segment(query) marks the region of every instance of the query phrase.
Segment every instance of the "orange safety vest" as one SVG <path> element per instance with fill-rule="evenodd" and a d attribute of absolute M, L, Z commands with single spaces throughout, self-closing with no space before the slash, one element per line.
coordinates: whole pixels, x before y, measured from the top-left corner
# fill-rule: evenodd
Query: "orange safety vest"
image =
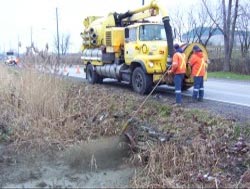
<path fill-rule="evenodd" d="M 173 61 L 171 71 L 175 74 L 181 74 L 186 73 L 186 69 L 185 54 L 177 52 L 178 53 L 175 53 L 173 57 Z"/>
<path fill-rule="evenodd" d="M 192 71 L 191 75 L 194 76 L 204 76 L 205 74 L 206 65 L 202 52 L 198 52 L 193 54 L 192 55 L 189 61 L 190 66 L 191 64 L 192 70 Z"/>

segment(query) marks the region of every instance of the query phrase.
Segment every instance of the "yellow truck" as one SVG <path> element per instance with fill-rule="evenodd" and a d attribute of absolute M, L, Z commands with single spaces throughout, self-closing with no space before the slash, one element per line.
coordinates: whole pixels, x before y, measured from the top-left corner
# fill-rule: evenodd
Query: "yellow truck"
<path fill-rule="evenodd" d="M 160 83 L 174 86 L 173 79 L 173 75 L 168 75 L 164 73 L 171 67 L 172 57 L 174 52 L 173 45 L 173 35 L 169 16 L 161 4 L 155 0 L 152 0 L 148 5 L 144 5 L 135 10 L 122 13 L 115 12 L 103 17 L 91 16 L 84 19 L 83 23 L 84 27 L 81 33 L 82 43 L 82 54 L 81 58 L 83 62 L 87 81 L 92 84 L 101 83 L 104 78 L 112 78 L 116 79 L 120 82 L 125 82 L 132 85 L 134 91 L 140 94 L 146 94 L 150 92 L 153 86 Z M 193 46 L 198 45 L 203 51 L 206 57 L 208 53 L 202 44 L 194 43 L 190 44 L 185 44 L 181 46 L 186 54 L 186 62 L 191 55 Z M 187 70 L 182 89 L 187 89 L 193 86 L 193 80 L 190 75 L 191 69 L 187 64 Z M 158 15 L 161 15 L 162 19 L 158 22 L 147 19 Z"/>

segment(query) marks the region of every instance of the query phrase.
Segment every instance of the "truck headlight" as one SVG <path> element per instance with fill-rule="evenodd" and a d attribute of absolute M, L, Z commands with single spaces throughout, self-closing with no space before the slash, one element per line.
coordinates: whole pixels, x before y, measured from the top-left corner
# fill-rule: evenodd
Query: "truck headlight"
<path fill-rule="evenodd" d="M 149 62 L 149 67 L 152 67 L 150 68 L 154 67 L 154 63 L 153 62 Z"/>

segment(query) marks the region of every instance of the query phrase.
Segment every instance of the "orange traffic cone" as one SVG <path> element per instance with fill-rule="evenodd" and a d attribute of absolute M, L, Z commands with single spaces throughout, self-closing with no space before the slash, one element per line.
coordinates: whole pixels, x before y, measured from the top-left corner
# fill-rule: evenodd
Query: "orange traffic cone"
<path fill-rule="evenodd" d="M 80 70 L 80 66 L 78 64 L 76 72 L 77 74 L 81 73 Z"/>

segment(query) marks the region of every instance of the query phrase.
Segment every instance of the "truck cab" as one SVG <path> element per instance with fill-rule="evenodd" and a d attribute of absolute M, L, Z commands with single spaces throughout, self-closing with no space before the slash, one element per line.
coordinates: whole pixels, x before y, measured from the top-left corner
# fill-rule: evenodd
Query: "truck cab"
<path fill-rule="evenodd" d="M 146 72 L 150 74 L 157 73 L 161 73 L 166 70 L 166 66 L 167 48 L 166 36 L 164 26 L 160 24 L 151 24 L 137 24 L 132 26 L 125 29 L 125 42 L 124 46 L 125 52 L 124 54 L 125 58 L 125 63 L 128 65 L 132 64 L 136 62 L 144 66 Z"/>
<path fill-rule="evenodd" d="M 151 89 L 152 84 L 157 82 L 159 80 L 159 76 L 163 74 L 166 70 L 167 54 L 167 43 L 165 29 L 163 24 L 159 23 L 138 23 L 129 26 L 125 28 L 125 35 L 124 52 L 125 64 L 130 66 L 131 72 L 133 72 L 137 69 L 136 73 L 131 75 L 131 83 L 135 91 L 139 93 L 148 93 Z M 143 84 L 143 80 L 147 80 L 148 86 Z"/>

